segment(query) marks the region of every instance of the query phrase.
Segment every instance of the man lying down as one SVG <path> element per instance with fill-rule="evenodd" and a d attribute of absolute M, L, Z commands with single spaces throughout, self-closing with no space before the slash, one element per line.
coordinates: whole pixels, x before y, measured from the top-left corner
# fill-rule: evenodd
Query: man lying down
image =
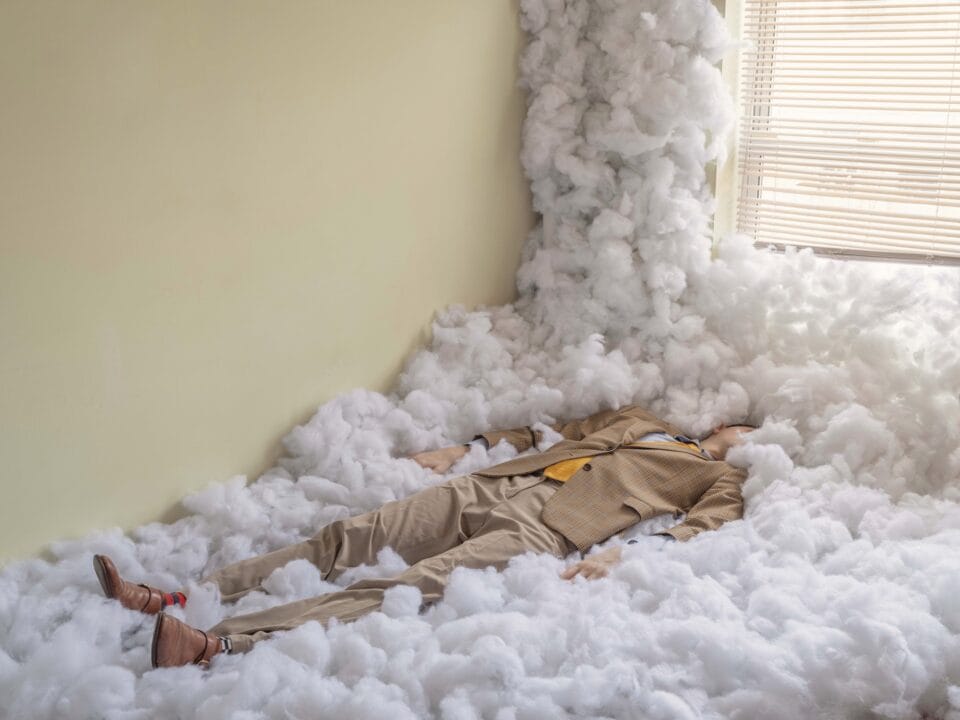
<path fill-rule="evenodd" d="M 724 462 L 728 448 L 740 443 L 752 425 L 719 426 L 706 439 L 694 440 L 682 435 L 679 429 L 634 405 L 551 426 L 565 438 L 542 453 L 528 455 L 436 485 L 372 511 L 330 523 L 308 540 L 227 566 L 202 580 L 217 585 L 223 601 L 232 602 L 257 589 L 274 570 L 296 559 L 310 560 L 330 582 L 350 567 L 376 563 L 377 552 L 389 545 L 411 566 L 393 578 L 361 580 L 339 591 L 227 619 L 204 633 L 163 612 L 167 606 L 186 604 L 184 592 L 169 592 L 123 580 L 108 556 L 94 555 L 94 567 L 105 594 L 128 608 L 157 616 L 152 645 L 153 667 L 207 664 L 219 653 L 249 651 L 254 643 L 312 620 L 325 623 L 334 616 L 344 623 L 380 609 L 386 589 L 402 583 L 419 587 L 425 605 L 440 599 L 454 566 L 504 569 L 511 557 L 530 551 L 551 553 L 560 558 L 583 552 L 647 518 L 663 513 L 688 514 L 683 522 L 662 533 L 665 542 L 682 541 L 743 516 L 741 485 L 747 473 Z M 574 563 L 560 575 L 565 578 L 602 576 L 621 559 L 619 544 Z M 523 453 L 541 442 L 541 434 L 527 427 L 484 433 L 473 439 L 490 447 L 505 439 Z M 468 452 L 469 444 L 416 454 L 413 460 L 442 474 Z"/>

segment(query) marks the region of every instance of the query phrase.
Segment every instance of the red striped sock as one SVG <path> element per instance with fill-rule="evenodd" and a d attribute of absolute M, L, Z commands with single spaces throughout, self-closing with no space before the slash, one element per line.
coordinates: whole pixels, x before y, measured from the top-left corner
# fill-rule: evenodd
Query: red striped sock
<path fill-rule="evenodd" d="M 184 593 L 177 591 L 179 592 L 167 593 L 163 593 L 163 607 L 165 608 L 172 605 L 178 605 L 182 607 L 185 607 L 187 599 Z"/>

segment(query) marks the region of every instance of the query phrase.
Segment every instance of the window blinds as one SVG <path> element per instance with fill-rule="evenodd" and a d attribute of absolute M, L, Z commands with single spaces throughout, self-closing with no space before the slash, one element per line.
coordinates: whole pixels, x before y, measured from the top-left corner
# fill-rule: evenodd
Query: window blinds
<path fill-rule="evenodd" d="M 800 245 L 834 253 L 940 262 L 960 262 L 960 79 L 958 49 L 960 38 L 960 0 L 743 0 L 742 36 L 746 43 L 740 62 L 741 112 L 738 151 L 737 229 L 763 243 Z"/>

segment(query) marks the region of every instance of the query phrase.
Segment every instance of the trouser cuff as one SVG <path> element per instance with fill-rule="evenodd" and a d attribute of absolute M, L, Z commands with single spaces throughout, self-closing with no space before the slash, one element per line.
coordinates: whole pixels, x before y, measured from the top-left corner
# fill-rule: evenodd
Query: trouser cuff
<path fill-rule="evenodd" d="M 252 648 L 254 644 L 252 637 L 248 635 L 238 634 L 232 634 L 226 636 L 230 641 L 232 645 L 231 654 L 237 654 L 249 652 Z"/>

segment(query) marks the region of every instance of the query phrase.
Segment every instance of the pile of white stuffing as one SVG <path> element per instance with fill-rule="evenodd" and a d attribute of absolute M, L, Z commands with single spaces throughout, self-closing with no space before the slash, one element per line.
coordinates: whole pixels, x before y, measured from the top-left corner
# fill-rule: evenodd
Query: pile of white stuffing
<path fill-rule="evenodd" d="M 412 356 L 392 394 L 353 391 L 328 402 L 284 440 L 288 456 L 252 484 L 236 477 L 183 499 L 190 515 L 172 525 L 149 524 L 125 536 L 116 528 L 52 546 L 57 561 L 19 561 L 0 571 L 0 718 L 235 718 L 441 718 L 445 720 L 776 718 L 960 718 L 960 306 L 958 269 L 824 260 L 806 250 L 774 254 L 739 236 L 725 238 L 712 259 L 707 229 L 713 206 L 704 166 L 724 154 L 735 112 L 716 68 L 729 43 L 722 19 L 707 0 L 521 0 L 521 21 L 530 38 L 521 61 L 521 83 L 530 92 L 522 158 L 542 221 L 525 241 L 516 304 L 475 310 L 453 307 L 438 316 L 430 346 Z M 181 619 L 205 629 L 222 618 L 328 592 L 367 576 L 395 576 L 406 564 L 393 550 L 329 584 L 304 560 L 273 573 L 264 592 L 223 607 L 198 578 L 228 563 L 309 537 L 325 524 L 512 456 L 512 447 L 476 448 L 444 478 L 423 470 L 406 455 L 467 440 L 478 431 L 576 417 L 629 403 L 641 405 L 700 436 L 721 421 L 763 425 L 727 459 L 749 468 L 744 519 L 659 550 L 630 545 L 621 564 L 604 580 L 561 580 L 558 573 L 575 560 L 530 553 L 514 558 L 504 571 L 455 569 L 443 601 L 418 614 L 420 591 L 407 585 L 390 589 L 382 611 L 348 624 L 307 624 L 241 655 L 219 656 L 211 668 L 150 669 L 152 620 L 104 598 L 92 570 L 91 554 L 108 553 L 128 577 L 169 589 L 186 585 L 193 592 Z M 671 526 L 673 517 L 642 522 L 635 535 Z"/>

